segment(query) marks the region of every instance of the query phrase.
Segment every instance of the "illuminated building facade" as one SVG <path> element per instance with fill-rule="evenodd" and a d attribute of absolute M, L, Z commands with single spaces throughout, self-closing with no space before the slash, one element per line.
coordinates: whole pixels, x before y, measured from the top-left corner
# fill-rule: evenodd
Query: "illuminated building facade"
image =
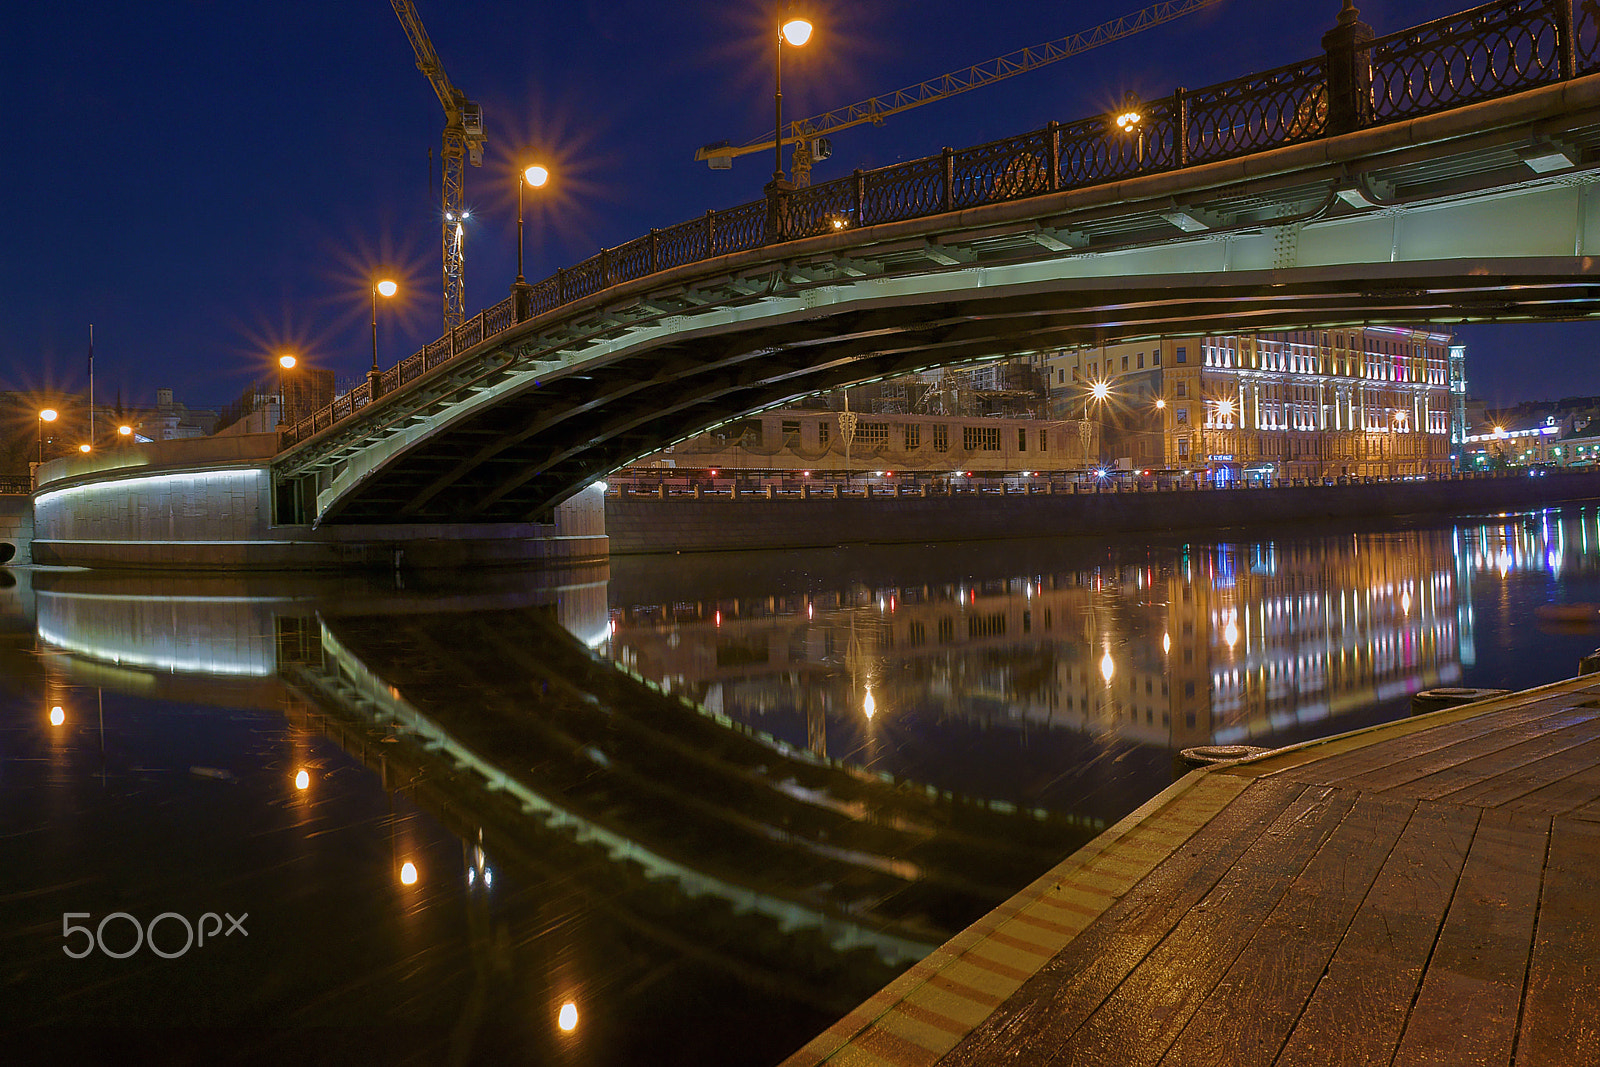
<path fill-rule="evenodd" d="M 1216 482 L 1442 474 L 1452 471 L 1453 443 L 1463 440 L 1464 350 L 1445 332 L 1401 327 L 1369 326 L 1268 333 L 1181 336 L 1035 355 L 1052 389 L 1051 414 L 1058 418 L 1082 418 L 1101 424 L 1108 457 L 1132 467 L 1195 471 Z"/>

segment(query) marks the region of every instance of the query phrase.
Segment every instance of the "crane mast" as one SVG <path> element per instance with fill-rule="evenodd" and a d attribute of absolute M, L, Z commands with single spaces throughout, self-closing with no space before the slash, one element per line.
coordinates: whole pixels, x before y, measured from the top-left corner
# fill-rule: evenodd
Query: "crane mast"
<path fill-rule="evenodd" d="M 796 186 L 809 186 L 815 141 L 828 135 L 864 123 L 880 124 L 890 115 L 987 85 L 1058 61 L 1217 4 L 1223 0 L 1163 0 L 1136 12 L 1105 22 L 1095 28 L 1010 53 L 976 65 L 841 108 L 792 122 L 782 143 L 793 145 L 792 175 Z M 763 138 L 737 146 L 723 141 L 698 148 L 695 160 L 708 162 L 712 169 L 729 169 L 734 156 L 773 151 L 774 142 Z"/>
<path fill-rule="evenodd" d="M 481 166 L 485 142 L 481 108 L 450 82 L 411 0 L 390 0 L 416 55 L 416 65 L 428 79 L 440 101 L 447 118 L 442 140 L 441 246 L 443 269 L 443 321 L 447 333 L 464 322 L 464 263 L 462 243 L 463 231 L 464 165 L 467 160 L 474 166 Z"/>

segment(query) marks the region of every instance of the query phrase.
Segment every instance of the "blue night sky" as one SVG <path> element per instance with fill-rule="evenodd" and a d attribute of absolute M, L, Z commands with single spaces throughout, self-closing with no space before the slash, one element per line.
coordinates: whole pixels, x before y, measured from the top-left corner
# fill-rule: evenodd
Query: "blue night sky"
<path fill-rule="evenodd" d="M 370 361 L 369 284 L 382 268 L 399 277 L 403 295 L 380 310 L 384 367 L 441 334 L 438 195 L 430 190 L 428 149 L 437 157 L 444 116 L 389 3 L 379 0 L 282 0 L 269 4 L 60 0 L 9 9 L 0 48 L 12 93 L 13 150 L 0 186 L 11 212 L 0 270 L 0 389 L 83 388 L 89 324 L 95 324 L 96 397 L 148 404 L 162 385 L 193 406 L 221 406 L 266 372 L 275 353 L 291 350 L 353 384 Z M 572 0 L 564 3 L 415 0 L 450 79 L 483 108 L 489 143 L 483 167 L 466 169 L 467 198 L 477 217 L 466 237 L 467 313 L 502 300 L 515 274 L 515 177 L 521 160 L 546 160 L 556 177 L 528 200 L 527 273 L 531 281 L 658 227 L 757 198 L 772 169 L 770 155 L 747 155 L 722 172 L 692 160 L 701 143 L 752 140 L 772 124 L 774 4 L 739 0 Z M 1218 6 L 1032 73 L 834 136 L 834 157 L 813 172 L 817 181 L 1103 112 L 1130 90 L 1149 98 L 1311 56 L 1339 10 L 1338 0 L 1225 0 Z M 818 32 L 806 49 L 785 51 L 785 116 L 800 118 L 1074 32 L 1143 7 L 1142 0 L 957 2 L 953 0 L 818 0 L 808 8 Z M 1594 324 L 1467 327 L 1471 391 L 1495 402 L 1600 393 Z M 1380 34 L 1463 8 L 1447 0 L 1369 0 L 1360 11 Z M 1548 359 L 1548 376 L 1526 378 L 1530 356 Z"/>

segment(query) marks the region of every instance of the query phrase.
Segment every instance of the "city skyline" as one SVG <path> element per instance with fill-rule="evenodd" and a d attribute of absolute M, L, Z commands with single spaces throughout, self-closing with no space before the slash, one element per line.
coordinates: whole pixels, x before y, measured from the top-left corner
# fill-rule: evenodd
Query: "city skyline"
<path fill-rule="evenodd" d="M 203 7 L 167 16 L 96 3 L 71 15 L 40 8 L 16 16 L 7 62 L 40 103 L 32 124 L 50 132 L 37 163 L 8 171 L 17 249 L 4 268 L 8 329 L 0 343 L 0 389 L 84 391 L 90 324 L 94 324 L 97 398 L 146 403 L 164 386 L 193 406 L 221 406 L 267 375 L 285 350 L 353 385 L 370 363 L 369 289 L 377 271 L 394 273 L 402 294 L 379 309 L 379 362 L 387 367 L 441 333 L 437 168 L 443 115 L 389 4 L 282 4 L 263 15 Z M 527 191 L 527 276 L 533 280 L 649 231 L 759 197 L 772 157 L 754 153 L 719 173 L 692 159 L 699 144 L 758 138 L 773 122 L 770 4 L 582 5 L 532 13 L 503 2 L 418 8 L 452 81 L 483 106 L 489 143 L 483 168 L 466 168 L 466 199 L 478 217 L 465 236 L 467 314 L 503 299 L 515 274 L 516 173 L 537 157 L 553 170 L 549 188 Z M 1149 98 L 1315 55 L 1339 4 L 1304 4 L 1304 19 L 1287 20 L 1266 0 L 1231 0 L 1041 70 L 834 136 L 834 157 L 815 170 L 819 181 L 1096 113 L 1132 92 Z M 1141 8 L 1139 0 L 1101 0 L 1064 13 L 1044 3 L 1016 3 L 978 17 L 967 5 L 890 1 L 866 7 L 816 3 L 814 41 L 785 55 L 784 114 L 799 118 L 1071 33 Z M 1470 391 L 1493 404 L 1599 393 L 1592 324 L 1462 326 Z M 1361 16 L 1381 34 L 1462 9 L 1459 3 L 1364 3 Z M 1547 373 L 1532 381 L 1523 360 L 1536 354 Z"/>

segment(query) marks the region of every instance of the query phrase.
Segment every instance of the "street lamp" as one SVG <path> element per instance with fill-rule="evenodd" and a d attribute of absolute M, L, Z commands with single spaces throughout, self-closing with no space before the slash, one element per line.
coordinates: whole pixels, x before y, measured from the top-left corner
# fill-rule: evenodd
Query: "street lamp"
<path fill-rule="evenodd" d="M 377 400 L 381 387 L 381 376 L 378 364 L 377 299 L 379 295 L 389 298 L 395 295 L 398 287 L 394 281 L 387 279 L 375 280 L 372 290 L 372 320 L 371 324 L 372 346 L 372 364 L 369 373 L 369 400 Z"/>
<path fill-rule="evenodd" d="M 1138 98 L 1131 92 L 1125 94 L 1122 111 L 1115 117 L 1118 130 L 1125 135 L 1135 138 L 1136 162 L 1142 166 L 1143 140 L 1141 131 L 1142 115 L 1140 111 Z"/>
<path fill-rule="evenodd" d="M 278 363 L 280 368 L 279 377 L 279 425 L 284 425 L 288 423 L 287 414 L 286 386 L 286 372 L 292 370 L 297 364 L 297 357 L 292 354 L 285 353 L 279 356 Z"/>
<path fill-rule="evenodd" d="M 776 116 L 775 139 L 775 168 L 773 179 L 775 184 L 784 181 L 784 171 L 782 161 L 782 103 L 781 78 L 783 46 L 785 42 L 796 47 L 805 45 L 813 32 L 813 23 L 802 17 L 789 17 L 781 23 L 778 37 L 775 90 L 775 110 Z"/>
<path fill-rule="evenodd" d="M 517 257 L 518 270 L 516 283 L 519 287 L 525 284 L 523 259 L 524 187 L 530 185 L 535 188 L 543 188 L 549 179 L 549 172 L 545 167 L 535 164 L 526 168 L 518 180 Z"/>
<path fill-rule="evenodd" d="M 39 426 L 39 462 L 44 463 L 45 423 L 55 422 L 60 415 L 55 409 L 47 408 L 40 411 L 38 417 L 40 421 Z"/>

